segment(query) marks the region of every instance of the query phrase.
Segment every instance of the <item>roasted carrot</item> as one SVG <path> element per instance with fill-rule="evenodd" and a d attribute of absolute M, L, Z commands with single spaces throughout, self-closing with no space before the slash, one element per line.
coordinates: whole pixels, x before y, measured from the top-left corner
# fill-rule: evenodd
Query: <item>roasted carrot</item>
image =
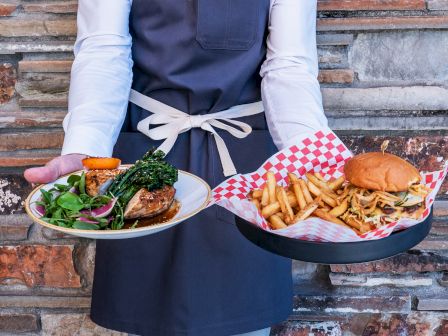
<path fill-rule="evenodd" d="M 82 160 L 83 166 L 88 169 L 90 170 L 99 169 L 114 169 L 118 168 L 121 163 L 121 160 L 116 158 L 93 157 L 92 157 L 88 158 L 86 158 Z"/>

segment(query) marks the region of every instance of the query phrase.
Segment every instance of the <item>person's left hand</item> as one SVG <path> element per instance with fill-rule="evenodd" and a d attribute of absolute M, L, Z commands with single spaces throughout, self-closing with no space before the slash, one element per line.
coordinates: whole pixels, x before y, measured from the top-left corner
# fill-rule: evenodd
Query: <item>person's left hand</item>
<path fill-rule="evenodd" d="M 24 175 L 25 179 L 29 182 L 34 184 L 37 183 L 47 183 L 51 182 L 55 180 L 59 177 L 66 174 L 79 170 L 83 169 L 82 159 L 88 156 L 81 154 L 68 154 L 57 157 L 50 161 L 44 166 L 31 168 L 25 170 Z"/>

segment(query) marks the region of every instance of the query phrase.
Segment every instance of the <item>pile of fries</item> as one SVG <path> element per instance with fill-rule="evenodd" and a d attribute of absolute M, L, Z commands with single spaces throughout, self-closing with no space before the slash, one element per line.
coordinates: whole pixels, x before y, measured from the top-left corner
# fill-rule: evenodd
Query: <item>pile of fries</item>
<path fill-rule="evenodd" d="M 421 184 L 411 186 L 404 196 L 382 191 L 372 191 L 357 187 L 345 181 L 344 176 L 328 181 L 318 172 L 306 174 L 306 180 L 298 177 L 292 173 L 288 173 L 289 185 L 284 187 L 277 184 L 274 173 L 269 171 L 266 175 L 266 183 L 263 189 L 257 189 L 250 192 L 248 197 L 259 210 L 261 214 L 269 223 L 273 230 L 282 229 L 311 217 L 316 217 L 352 229 L 358 234 L 362 234 L 399 219 L 401 217 L 407 217 L 406 213 L 420 215 L 424 209 L 424 198 L 431 189 Z M 422 200 L 411 207 L 406 208 L 404 204 L 408 194 L 417 197 Z"/>
<path fill-rule="evenodd" d="M 289 182 L 289 186 L 285 187 L 279 186 L 276 181 L 274 173 L 269 171 L 266 175 L 266 186 L 262 189 L 253 190 L 249 196 L 255 205 L 261 212 L 262 216 L 268 220 L 272 229 L 281 229 L 306 219 L 311 216 L 315 216 L 343 226 L 348 226 L 337 217 L 341 215 L 347 210 L 348 206 L 346 201 L 340 203 L 338 193 L 345 181 L 343 176 L 337 179 L 330 181 L 326 181 L 320 173 L 306 173 L 307 181 L 298 177 L 292 173 L 288 174 Z"/>
<path fill-rule="evenodd" d="M 292 173 L 288 174 L 289 182 L 289 186 L 283 187 L 277 184 L 274 173 L 269 171 L 266 175 L 266 184 L 264 188 L 253 190 L 248 196 L 274 230 L 285 228 L 313 216 L 354 230 L 358 233 L 363 233 L 372 229 L 369 224 L 355 222 L 350 219 L 346 222 L 337 217 L 343 216 L 349 207 L 349 200 L 348 193 L 350 192 L 343 176 L 327 182 L 320 173 L 306 173 L 307 180 L 298 177 Z"/>

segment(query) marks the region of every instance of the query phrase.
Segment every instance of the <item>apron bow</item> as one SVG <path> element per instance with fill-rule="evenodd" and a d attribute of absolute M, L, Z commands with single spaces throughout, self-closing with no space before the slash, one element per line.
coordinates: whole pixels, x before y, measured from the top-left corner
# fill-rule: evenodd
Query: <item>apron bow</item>
<path fill-rule="evenodd" d="M 223 111 L 209 114 L 197 115 L 190 115 L 131 89 L 129 101 L 145 109 L 153 114 L 142 120 L 137 125 L 137 129 L 144 134 L 154 140 L 165 140 L 158 148 L 166 154 L 171 150 L 175 143 L 179 134 L 186 132 L 193 128 L 199 128 L 211 133 L 214 137 L 223 169 L 224 176 L 230 176 L 236 174 L 237 172 L 226 145 L 224 141 L 214 128 L 224 130 L 238 138 L 246 138 L 252 131 L 251 126 L 243 122 L 231 119 L 263 113 L 264 109 L 262 102 L 258 102 L 235 106 Z M 150 129 L 150 125 L 161 125 L 156 127 Z"/>

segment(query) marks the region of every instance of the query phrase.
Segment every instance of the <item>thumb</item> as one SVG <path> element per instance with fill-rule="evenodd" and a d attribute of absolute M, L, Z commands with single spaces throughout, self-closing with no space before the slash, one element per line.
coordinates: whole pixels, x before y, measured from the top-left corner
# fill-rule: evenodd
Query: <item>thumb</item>
<path fill-rule="evenodd" d="M 45 166 L 32 168 L 25 170 L 24 176 L 27 181 L 31 183 L 47 183 L 51 182 L 55 180 L 59 177 L 63 175 L 83 168 L 82 163 L 82 159 L 86 157 L 86 155 L 80 154 L 70 154 L 66 155 L 60 156 L 48 162 Z"/>

